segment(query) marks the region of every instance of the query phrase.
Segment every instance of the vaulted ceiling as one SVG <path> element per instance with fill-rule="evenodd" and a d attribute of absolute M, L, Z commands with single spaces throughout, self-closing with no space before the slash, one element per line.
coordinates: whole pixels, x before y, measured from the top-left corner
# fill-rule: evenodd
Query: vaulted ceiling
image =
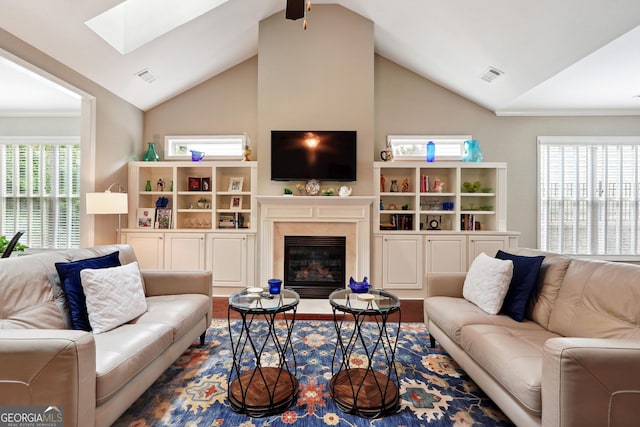
<path fill-rule="evenodd" d="M 373 21 L 375 52 L 500 115 L 640 115 L 640 2 L 636 0 L 489 0 L 482 2 L 474 0 L 314 0 L 313 4 L 336 3 Z M 67 1 L 35 0 L 26 1 L 0 0 L 0 26 L 6 30 L 142 109 L 147 110 L 257 54 L 259 21 L 275 13 L 284 13 L 285 0 L 197 0 L 209 4 L 209 11 L 125 54 L 121 54 L 87 26 L 86 21 L 119 4 L 120 0 Z M 153 0 L 149 21 L 157 21 L 160 12 L 175 13 L 175 6 L 162 6 L 177 0 Z M 0 93 L 7 94 L 10 81 L 0 62 Z M 481 78 L 491 67 L 504 73 L 489 83 Z M 157 80 L 149 85 L 135 74 L 147 69 Z M 309 15 L 309 32 L 332 31 L 313 24 L 313 8 Z M 4 109 L 9 96 L 0 97 L 0 110 Z M 301 21 L 297 22 L 302 38 L 304 34 Z"/>

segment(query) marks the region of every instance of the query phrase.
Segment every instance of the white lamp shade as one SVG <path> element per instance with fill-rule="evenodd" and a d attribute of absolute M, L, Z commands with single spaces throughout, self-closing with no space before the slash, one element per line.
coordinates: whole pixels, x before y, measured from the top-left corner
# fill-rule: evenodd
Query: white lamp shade
<path fill-rule="evenodd" d="M 87 214 L 126 214 L 128 211 L 128 197 L 127 193 L 121 193 L 101 192 L 99 193 L 86 193 L 86 206 Z"/>

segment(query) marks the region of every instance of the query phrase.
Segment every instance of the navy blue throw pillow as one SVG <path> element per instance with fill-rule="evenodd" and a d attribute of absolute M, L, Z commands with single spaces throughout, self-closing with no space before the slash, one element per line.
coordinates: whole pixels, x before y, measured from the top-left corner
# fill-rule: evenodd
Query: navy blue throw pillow
<path fill-rule="evenodd" d="M 501 309 L 501 313 L 508 315 L 515 320 L 520 322 L 524 320 L 529 300 L 535 292 L 538 281 L 540 267 L 545 257 L 543 256 L 522 256 L 510 254 L 499 250 L 495 257 L 502 260 L 511 260 L 513 263 L 513 275 L 505 298 Z"/>
<path fill-rule="evenodd" d="M 73 329 L 78 330 L 91 331 L 86 305 L 86 298 L 81 284 L 80 271 L 87 268 L 98 269 L 103 268 L 116 267 L 121 265 L 119 258 L 119 250 L 110 254 L 104 256 L 65 263 L 56 263 L 55 267 L 58 273 L 65 292 L 71 315 L 71 322 Z"/>

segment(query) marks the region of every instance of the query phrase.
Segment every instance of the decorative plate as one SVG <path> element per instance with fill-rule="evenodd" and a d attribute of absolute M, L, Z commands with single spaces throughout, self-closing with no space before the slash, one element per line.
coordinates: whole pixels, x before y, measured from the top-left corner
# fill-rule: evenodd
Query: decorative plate
<path fill-rule="evenodd" d="M 307 183 L 305 187 L 305 192 L 306 190 L 307 195 L 314 196 L 319 194 L 320 190 L 320 184 L 318 180 L 312 179 L 307 182 Z"/>

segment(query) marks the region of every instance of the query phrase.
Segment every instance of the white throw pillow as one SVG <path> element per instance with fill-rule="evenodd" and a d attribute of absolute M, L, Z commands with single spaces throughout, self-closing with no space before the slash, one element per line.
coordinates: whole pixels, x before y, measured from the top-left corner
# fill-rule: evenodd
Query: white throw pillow
<path fill-rule="evenodd" d="M 89 322 L 95 335 L 108 331 L 129 321 L 141 315 L 147 310 L 147 306 L 140 273 L 137 261 L 129 264 L 117 267 L 97 269 L 85 269 L 80 272 L 82 286 L 86 297 L 86 302 Z"/>
<path fill-rule="evenodd" d="M 501 308 L 509 287 L 513 272 L 513 264 L 511 260 L 503 260 L 491 257 L 481 252 L 475 259 L 469 269 L 466 276 L 463 288 L 463 297 L 489 314 L 497 314 Z"/>

